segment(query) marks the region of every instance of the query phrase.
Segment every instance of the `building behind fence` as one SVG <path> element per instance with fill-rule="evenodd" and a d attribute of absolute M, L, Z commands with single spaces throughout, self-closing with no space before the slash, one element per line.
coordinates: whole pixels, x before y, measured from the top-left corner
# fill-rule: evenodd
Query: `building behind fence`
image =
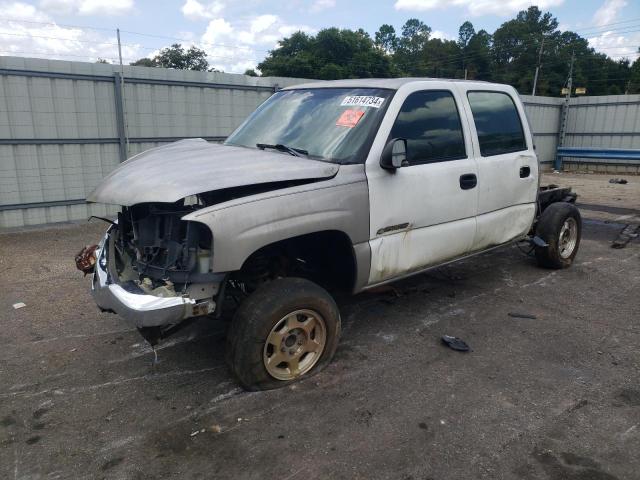
<path fill-rule="evenodd" d="M 123 77 L 118 66 L 111 65 L 11 57 L 0 57 L 0 228 L 83 219 L 91 215 L 103 216 L 114 213 L 114 207 L 86 204 L 84 200 L 99 181 L 127 157 L 152 147 L 184 138 L 199 137 L 220 142 L 257 106 L 279 88 L 300 83 L 301 79 L 245 76 L 212 72 L 198 72 L 124 66 Z M 640 148 L 640 95 L 572 98 L 567 125 L 565 146 L 599 146 L 611 148 Z M 563 100 L 556 98 L 522 96 L 533 129 L 538 156 L 542 162 L 551 163 L 555 158 Z M 567 167 L 601 169 L 602 165 L 583 167 L 579 159 L 567 159 Z M 638 166 L 626 165 L 618 168 L 637 170 Z"/>

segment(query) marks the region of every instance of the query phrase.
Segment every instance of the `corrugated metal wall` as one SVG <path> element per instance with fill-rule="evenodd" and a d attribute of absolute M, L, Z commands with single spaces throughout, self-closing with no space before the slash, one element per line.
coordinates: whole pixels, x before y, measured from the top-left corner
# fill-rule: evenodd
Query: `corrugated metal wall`
<path fill-rule="evenodd" d="M 528 120 L 532 131 L 534 135 L 534 143 L 539 160 L 545 163 L 552 162 L 555 157 L 558 139 L 563 100 L 558 98 L 523 96 L 521 98 L 524 104 Z"/>
<path fill-rule="evenodd" d="M 105 216 L 115 212 L 115 208 L 102 205 L 85 204 L 83 200 L 104 176 L 117 166 L 124 155 L 130 156 L 146 149 L 184 137 L 203 137 L 214 141 L 223 139 L 277 88 L 299 83 L 301 79 L 279 78 L 260 78 L 212 72 L 197 72 L 124 66 L 124 99 L 118 88 L 119 67 L 111 65 L 10 57 L 0 57 L 0 228 L 83 219 L 91 215 Z M 126 131 L 118 131 L 119 118 L 126 120 Z M 128 147 L 123 141 L 124 134 L 129 138 Z M 124 113 L 118 111 L 119 101 Z"/>
<path fill-rule="evenodd" d="M 83 219 L 91 215 L 105 216 L 115 212 L 115 208 L 84 203 L 84 199 L 104 176 L 117 166 L 122 159 L 152 147 L 186 137 L 202 137 L 213 141 L 222 140 L 277 88 L 300 83 L 303 79 L 281 78 L 260 78 L 220 73 L 182 71 L 124 66 L 124 89 L 120 88 L 119 66 L 11 57 L 0 57 L 0 228 Z M 572 98 L 565 146 L 599 146 L 625 148 L 640 148 L 640 95 L 607 97 Z M 558 98 L 522 96 L 533 132 L 538 156 L 542 162 L 551 162 L 555 157 L 563 100 Z"/>
<path fill-rule="evenodd" d="M 573 147 L 619 149 L 640 149 L 640 95 L 616 95 L 614 96 L 601 96 L 572 98 L 568 112 L 564 146 Z M 614 160 L 564 157 L 562 170 L 593 171 L 615 173 L 640 173 L 640 164 L 633 160 Z"/>
<path fill-rule="evenodd" d="M 640 149 L 640 95 L 617 95 L 613 96 L 585 97 L 572 99 L 567 120 L 566 146 Z"/>

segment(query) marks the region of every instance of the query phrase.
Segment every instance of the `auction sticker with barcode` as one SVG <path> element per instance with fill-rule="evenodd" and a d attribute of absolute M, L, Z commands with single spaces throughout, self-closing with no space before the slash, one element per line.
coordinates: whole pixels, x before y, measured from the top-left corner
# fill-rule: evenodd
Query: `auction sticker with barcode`
<path fill-rule="evenodd" d="M 347 96 L 342 100 L 341 106 L 356 106 L 367 107 L 380 108 L 383 104 L 385 99 L 381 97 L 371 96 Z"/>

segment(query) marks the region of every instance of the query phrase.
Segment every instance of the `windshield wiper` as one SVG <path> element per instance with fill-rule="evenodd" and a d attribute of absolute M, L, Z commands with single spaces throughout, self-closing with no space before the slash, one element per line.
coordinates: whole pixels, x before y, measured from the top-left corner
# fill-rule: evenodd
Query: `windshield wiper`
<path fill-rule="evenodd" d="M 256 147 L 262 150 L 267 149 L 274 149 L 280 151 L 285 152 L 297 157 L 308 156 L 308 151 L 303 149 L 296 148 L 281 144 L 273 144 L 257 143 Z"/>

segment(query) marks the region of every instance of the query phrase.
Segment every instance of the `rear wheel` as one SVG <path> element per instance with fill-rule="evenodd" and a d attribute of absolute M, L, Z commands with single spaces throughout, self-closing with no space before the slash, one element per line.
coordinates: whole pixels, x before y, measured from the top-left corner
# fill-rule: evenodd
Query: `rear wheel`
<path fill-rule="evenodd" d="M 562 202 L 552 204 L 545 209 L 536 227 L 536 235 L 547 243 L 547 247 L 536 246 L 535 252 L 538 264 L 546 268 L 560 269 L 570 267 L 577 253 L 581 237 L 581 230 L 582 224 L 579 210 L 573 204 Z"/>
<path fill-rule="evenodd" d="M 282 387 L 318 372 L 328 364 L 334 355 L 339 339 L 341 326 L 338 308 L 329 293 L 309 280 L 298 278 L 280 278 L 262 285 L 241 304 L 232 322 L 227 345 L 227 358 L 231 368 L 245 388 L 251 390 L 262 390 Z"/>

